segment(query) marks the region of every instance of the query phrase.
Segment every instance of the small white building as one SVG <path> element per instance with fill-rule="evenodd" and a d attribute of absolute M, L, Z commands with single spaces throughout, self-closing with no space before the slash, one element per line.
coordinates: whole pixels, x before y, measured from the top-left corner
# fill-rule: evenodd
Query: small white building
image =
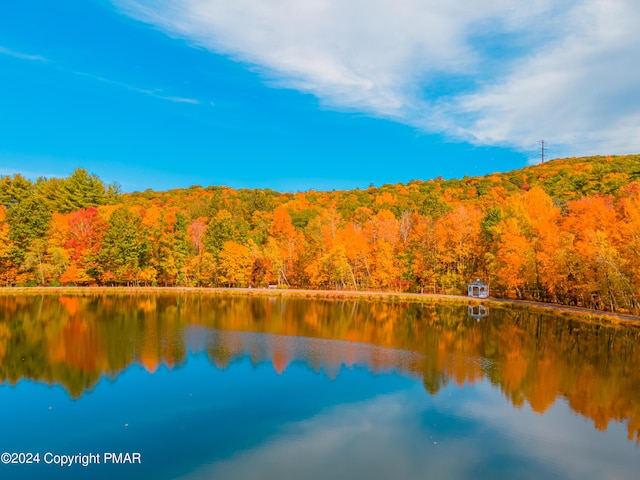
<path fill-rule="evenodd" d="M 488 298 L 489 294 L 489 288 L 488 284 L 484 283 L 480 279 L 476 279 L 473 283 L 468 284 L 468 296 L 478 298 Z"/>

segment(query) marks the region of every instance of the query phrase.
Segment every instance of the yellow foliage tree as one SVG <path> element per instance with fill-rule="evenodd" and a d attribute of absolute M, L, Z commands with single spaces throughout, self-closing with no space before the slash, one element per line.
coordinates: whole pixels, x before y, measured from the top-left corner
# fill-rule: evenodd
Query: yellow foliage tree
<path fill-rule="evenodd" d="M 219 263 L 220 279 L 221 283 L 234 287 L 246 287 L 251 276 L 251 270 L 253 265 L 253 261 L 251 253 L 248 247 L 244 246 L 232 241 L 228 241 L 224 243 L 219 256 Z"/>

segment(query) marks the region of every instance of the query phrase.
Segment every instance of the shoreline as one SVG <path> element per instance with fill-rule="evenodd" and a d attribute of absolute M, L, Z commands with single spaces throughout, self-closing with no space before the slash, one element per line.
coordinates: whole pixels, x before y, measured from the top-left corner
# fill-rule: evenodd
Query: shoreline
<path fill-rule="evenodd" d="M 242 288 L 170 287 L 47 287 L 0 287 L 0 296 L 25 295 L 102 295 L 161 294 L 166 293 L 215 295 L 283 297 L 335 300 L 354 300 L 395 301 L 439 304 L 448 303 L 460 305 L 482 305 L 491 308 L 500 308 L 513 307 L 548 313 L 556 312 L 565 315 L 576 315 L 588 320 L 602 320 L 608 323 L 637 325 L 640 320 L 640 316 L 621 313 L 593 310 L 581 307 L 513 299 L 503 299 L 491 297 L 484 299 L 458 295 L 406 293 L 402 292 L 331 290 Z"/>

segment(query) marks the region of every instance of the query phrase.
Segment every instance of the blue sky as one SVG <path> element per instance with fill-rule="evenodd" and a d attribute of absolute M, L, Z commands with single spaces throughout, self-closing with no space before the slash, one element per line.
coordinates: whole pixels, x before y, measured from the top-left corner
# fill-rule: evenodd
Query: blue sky
<path fill-rule="evenodd" d="M 273 188 L 278 190 L 341 189 L 440 177 L 451 178 L 519 168 L 537 160 L 537 141 L 543 137 L 548 143 L 550 158 L 577 155 L 638 153 L 640 147 L 640 69 L 638 65 L 640 5 L 631 0 L 592 0 L 557 2 L 534 0 L 523 6 L 507 0 L 491 0 L 470 9 L 464 1 L 383 0 L 274 0 L 266 3 L 256 0 L 25 0 L 0 3 L 0 173 L 30 176 L 65 176 L 81 166 L 108 182 L 119 181 L 124 191 L 186 187 L 194 184 Z"/>

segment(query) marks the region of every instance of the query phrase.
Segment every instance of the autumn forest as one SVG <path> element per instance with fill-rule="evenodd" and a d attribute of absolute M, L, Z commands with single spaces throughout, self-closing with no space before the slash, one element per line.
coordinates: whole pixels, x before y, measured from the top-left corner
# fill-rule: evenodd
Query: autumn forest
<path fill-rule="evenodd" d="M 353 190 L 282 193 L 266 189 L 234 189 L 226 187 L 194 187 L 163 192 L 150 191 L 121 194 L 118 184 L 106 185 L 96 176 L 80 168 L 67 178 L 41 178 L 33 182 L 18 174 L 0 177 L 0 284 L 7 286 L 121 285 L 228 287 L 262 287 L 404 291 L 408 292 L 465 294 L 467 283 L 479 277 L 490 284 L 492 296 L 536 300 L 598 309 L 639 313 L 638 295 L 640 279 L 640 155 L 560 159 L 511 172 L 449 180 L 437 179 Z"/>

